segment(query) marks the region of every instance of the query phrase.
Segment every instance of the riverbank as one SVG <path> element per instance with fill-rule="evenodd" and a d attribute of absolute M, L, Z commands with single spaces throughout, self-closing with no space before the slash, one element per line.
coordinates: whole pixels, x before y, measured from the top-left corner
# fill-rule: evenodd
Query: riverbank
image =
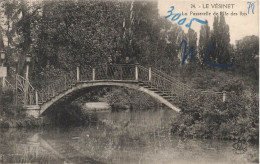
<path fill-rule="evenodd" d="M 43 122 L 42 118 L 26 117 L 22 118 L 18 118 L 20 119 L 14 118 L 5 118 L 0 120 L 0 128 L 34 128 L 44 126 L 44 122 Z"/>
<path fill-rule="evenodd" d="M 31 116 L 27 116 L 25 112 L 22 108 L 22 105 L 18 104 L 16 106 L 15 98 L 15 94 L 13 90 L 0 90 L 0 128 L 33 128 L 41 126 L 45 125 L 44 124 L 41 118 L 35 118 Z"/>
<path fill-rule="evenodd" d="M 192 71 L 190 74 L 186 72 L 185 76 L 182 77 L 182 81 L 188 83 L 193 88 L 204 90 L 210 90 L 213 92 L 220 92 L 224 91 L 231 92 L 235 92 L 232 94 L 227 94 L 226 102 L 217 102 L 212 101 L 212 104 L 205 105 L 199 101 L 193 101 L 193 100 L 184 102 L 182 108 L 184 109 L 172 123 L 172 134 L 182 136 L 180 137 L 195 138 L 220 139 L 225 140 L 236 140 L 240 139 L 254 144 L 259 145 L 259 92 L 258 79 L 256 79 L 247 75 L 235 74 L 231 72 L 220 70 L 216 71 L 208 70 Z M 208 96 L 204 97 L 200 95 L 197 96 L 197 100 L 210 98 L 210 93 Z"/>

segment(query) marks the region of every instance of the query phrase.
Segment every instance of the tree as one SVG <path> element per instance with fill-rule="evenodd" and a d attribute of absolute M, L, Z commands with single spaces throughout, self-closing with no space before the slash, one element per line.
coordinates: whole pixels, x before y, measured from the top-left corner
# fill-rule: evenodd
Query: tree
<path fill-rule="evenodd" d="M 219 30 L 220 34 L 218 43 L 219 45 L 218 47 L 219 49 L 217 61 L 219 64 L 224 63 L 222 64 L 229 63 L 231 61 L 230 54 L 230 49 L 231 47 L 230 42 L 230 38 L 229 27 L 226 23 L 225 21 L 225 17 L 222 15 L 220 16 L 219 25 Z"/>
<path fill-rule="evenodd" d="M 189 28 L 188 31 L 188 32 L 185 36 L 185 37 L 182 41 L 180 45 L 181 49 L 179 59 L 180 57 L 181 65 L 183 65 L 189 63 L 190 65 L 194 65 L 191 63 L 193 63 L 197 62 L 197 58 L 196 54 L 197 48 L 197 34 L 193 29 Z M 184 62 L 186 63 L 183 63 Z"/>
<path fill-rule="evenodd" d="M 210 62 L 212 62 L 218 64 L 225 64 L 230 62 L 231 60 L 230 52 L 231 50 L 230 40 L 229 27 L 226 23 L 225 21 L 225 17 L 222 15 L 221 14 L 220 19 L 218 16 L 214 17 L 213 27 L 213 31 L 211 31 L 211 43 L 215 44 L 214 45 L 214 50 L 211 51 L 208 58 Z"/>
<path fill-rule="evenodd" d="M 5 0 L 1 1 L 1 6 L 3 10 L 0 11 L 4 12 L 0 14 L 4 16 L 4 19 L 2 20 L 3 24 L 1 24 L 1 34 L 2 36 L 0 40 L 6 40 L 6 44 L 5 46 L 3 41 L 1 41 L 1 49 L 4 49 L 6 53 L 6 66 L 8 67 L 8 71 L 10 74 L 10 68 L 14 66 L 14 58 L 18 57 L 18 69 L 16 73 L 18 73 L 22 74 L 24 70 L 25 58 L 26 54 L 30 52 L 31 36 L 31 25 L 32 21 L 31 20 L 38 11 L 38 5 L 33 6 L 27 2 L 27 0 L 16 1 Z"/>
<path fill-rule="evenodd" d="M 180 44 L 185 36 L 184 32 L 180 26 L 176 24 L 173 24 L 169 21 L 165 19 L 164 18 L 165 22 L 159 24 L 163 25 L 161 28 L 159 45 L 158 54 L 156 60 L 159 63 L 155 66 L 158 67 L 162 67 L 163 71 L 171 73 L 173 69 L 174 70 L 175 70 L 179 68 L 181 64 L 181 60 L 182 60 L 180 56 L 181 52 L 183 52 L 180 48 Z"/>
<path fill-rule="evenodd" d="M 16 1 L 11 1 L 5 0 L 1 2 L 0 2 L 2 10 L 0 11 L 0 15 L 1 15 L 3 19 L 1 21 L 2 24 L 0 26 L 1 31 L 0 38 L 0 49 L 5 51 L 6 55 L 6 60 L 5 64 L 8 68 L 8 72 L 10 73 L 10 66 L 12 66 L 13 62 L 13 54 L 17 53 L 16 52 L 17 36 L 17 29 L 16 22 L 20 19 L 18 18 L 19 8 L 19 3 Z"/>
<path fill-rule="evenodd" d="M 192 46 L 194 49 L 194 55 L 193 59 L 194 57 L 194 62 L 197 62 L 197 58 L 196 53 L 197 55 L 196 51 L 197 53 L 197 34 L 193 29 L 189 28 L 188 30 L 187 37 L 188 48 L 189 50 Z"/>
<path fill-rule="evenodd" d="M 32 5 L 27 3 L 27 0 L 23 0 L 15 3 L 15 9 L 12 16 L 19 15 L 19 19 L 12 24 L 15 28 L 13 37 L 15 42 L 9 41 L 14 45 L 14 49 L 19 55 L 19 74 L 23 74 L 25 63 L 25 57 L 27 53 L 31 53 L 33 57 L 32 60 L 31 79 L 43 79 L 42 75 L 47 71 L 53 73 L 63 71 L 67 72 L 75 69 L 76 64 L 82 65 L 81 67 L 107 63 L 111 58 L 113 63 L 124 63 L 127 56 L 133 62 L 138 62 L 143 65 L 153 65 L 169 72 L 180 65 L 177 55 L 179 51 L 179 45 L 185 35 L 181 27 L 159 16 L 158 10 L 156 2 L 135 2 L 85 1 L 64 1 L 60 2 L 54 1 L 43 1 Z M 189 36 L 189 43 L 195 45 L 194 36 L 195 32 L 190 29 Z"/>
<path fill-rule="evenodd" d="M 216 63 L 217 61 L 218 51 L 217 53 L 218 49 L 218 39 L 217 39 L 219 36 L 219 18 L 220 17 L 216 16 L 214 18 L 213 26 L 213 30 L 211 32 L 211 36 L 210 34 L 211 38 L 211 43 L 213 43 L 215 47 L 214 50 L 215 51 L 211 51 L 209 56 L 208 59 L 210 61 Z"/>
<path fill-rule="evenodd" d="M 258 79 L 259 73 L 259 69 L 258 71 L 259 65 L 258 59 L 259 57 L 259 37 L 254 35 L 250 36 L 247 36 L 243 38 L 240 40 L 236 41 L 236 48 L 235 55 L 234 57 L 235 61 L 239 67 L 239 72 L 247 74 Z"/>
<path fill-rule="evenodd" d="M 200 64 L 204 65 L 205 62 L 204 59 L 205 54 L 206 50 L 211 43 L 210 42 L 210 28 L 208 24 L 204 24 L 206 25 L 202 25 L 200 31 L 200 35 L 199 42 L 198 51 L 199 55 L 198 57 Z"/>

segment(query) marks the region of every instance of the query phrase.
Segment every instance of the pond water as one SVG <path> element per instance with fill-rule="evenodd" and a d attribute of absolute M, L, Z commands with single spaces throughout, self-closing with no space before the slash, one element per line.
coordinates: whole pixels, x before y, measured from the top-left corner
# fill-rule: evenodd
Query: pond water
<path fill-rule="evenodd" d="M 170 121 L 177 115 L 172 110 L 162 110 L 140 111 L 125 111 L 113 113 L 109 111 L 90 112 L 89 115 L 93 123 L 85 127 L 63 128 L 43 128 L 35 130 L 26 129 L 16 130 L 18 129 L 1 130 L 0 137 L 0 163 L 53 163 L 57 164 L 80 163 L 89 163 L 93 164 L 104 163 L 129 164 L 188 164 L 229 163 L 251 163 L 253 157 L 249 154 L 257 151 L 257 147 L 247 146 L 247 151 L 242 154 L 236 154 L 233 149 L 233 141 L 227 141 L 206 140 L 194 139 L 185 139 L 170 135 Z"/>

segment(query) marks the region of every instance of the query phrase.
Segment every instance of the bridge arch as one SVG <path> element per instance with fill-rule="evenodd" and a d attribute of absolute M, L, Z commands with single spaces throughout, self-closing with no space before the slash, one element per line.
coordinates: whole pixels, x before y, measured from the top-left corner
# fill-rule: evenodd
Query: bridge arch
<path fill-rule="evenodd" d="M 124 87 L 140 91 L 145 93 L 156 99 L 170 108 L 178 112 L 181 110 L 175 106 L 168 101 L 163 97 L 155 92 L 149 89 L 142 86 L 140 86 L 138 82 L 130 81 L 129 82 L 125 81 L 117 81 L 113 80 L 111 81 L 93 81 L 83 82 L 77 83 L 77 84 L 66 91 L 56 96 L 47 102 L 41 105 L 40 109 L 39 114 L 40 115 L 47 111 L 49 108 L 60 100 L 67 95 L 74 93 L 72 92 L 77 92 L 77 91 L 93 87 L 102 86 L 106 87 L 107 86 L 115 86 Z"/>
<path fill-rule="evenodd" d="M 138 64 L 106 64 L 104 65 L 98 65 L 89 69 L 80 69 L 80 66 L 77 66 L 76 73 L 74 72 L 65 73 L 58 77 L 55 77 L 50 84 L 48 84 L 40 90 L 35 90 L 30 84 L 28 79 L 21 79 L 17 78 L 17 84 L 24 88 L 23 93 L 23 108 L 26 109 L 26 113 L 35 117 L 38 117 L 51 107 L 60 102 L 65 98 L 78 93 L 80 94 L 84 92 L 87 88 L 99 86 L 116 86 L 129 88 L 143 92 L 151 96 L 175 111 L 179 112 L 181 110 L 176 106 L 182 106 L 184 98 L 190 100 L 196 98 L 195 101 L 199 100 L 200 98 L 203 103 L 211 103 L 216 100 L 226 102 L 226 92 L 214 92 L 195 90 L 165 73 L 155 68 L 146 68 Z M 202 95 L 206 96 L 208 98 L 201 98 Z M 221 99 L 221 94 L 223 95 L 223 99 Z M 208 96 L 210 93 L 210 99 Z"/>

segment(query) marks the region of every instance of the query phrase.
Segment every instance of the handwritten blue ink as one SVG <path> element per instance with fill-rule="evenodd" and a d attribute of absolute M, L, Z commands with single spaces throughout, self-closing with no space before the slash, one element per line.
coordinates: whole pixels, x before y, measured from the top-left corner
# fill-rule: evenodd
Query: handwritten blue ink
<path fill-rule="evenodd" d="M 184 65 L 186 60 L 191 53 L 191 62 L 193 62 L 194 47 L 193 46 L 190 48 L 188 53 L 186 53 L 187 48 L 187 44 L 186 40 L 182 40 L 181 44 L 180 45 L 180 50 L 183 44 L 185 45 L 184 49 L 184 53 L 182 61 L 182 65 Z"/>
<path fill-rule="evenodd" d="M 248 9 L 248 15 L 250 12 L 250 8 L 253 15 L 254 14 L 255 2 L 246 2 L 249 4 Z"/>
<path fill-rule="evenodd" d="M 173 13 L 172 13 L 174 9 L 174 6 L 169 7 L 173 10 L 170 10 L 166 13 L 171 13 L 169 15 L 165 17 L 166 19 L 173 15 Z"/>
<path fill-rule="evenodd" d="M 205 24 L 207 23 L 207 20 L 204 21 L 196 18 L 192 18 L 190 22 L 191 23 L 184 25 L 188 28 L 192 26 L 191 25 L 193 21 L 197 21 L 198 23 Z"/>
<path fill-rule="evenodd" d="M 209 62 L 208 59 L 209 54 L 210 50 L 214 48 L 214 43 L 212 43 L 207 49 L 205 53 L 204 59 L 207 64 L 214 67 L 224 68 L 231 67 L 235 65 L 235 63 L 229 64 L 218 64 Z M 185 47 L 184 48 L 184 53 L 182 61 L 182 65 L 184 65 L 189 55 L 191 56 L 190 60 L 192 63 L 194 59 L 193 58 L 194 52 L 195 50 L 193 46 L 190 48 L 188 52 L 186 52 L 187 50 L 187 41 L 183 39 L 181 43 L 180 44 L 180 50 L 181 50 L 183 43 Z"/>
<path fill-rule="evenodd" d="M 171 13 L 165 17 L 166 19 L 172 17 L 170 16 L 174 16 L 171 18 L 171 21 L 175 21 L 179 19 L 181 16 L 181 14 L 179 13 L 174 14 L 173 12 L 174 8 L 174 6 L 169 7 L 172 9 L 166 12 L 169 13 Z M 190 22 L 191 23 L 189 23 L 184 26 L 188 28 L 191 27 L 193 21 L 195 21 L 202 24 L 206 24 L 207 22 L 207 20 L 204 21 L 200 19 L 196 18 L 192 18 Z M 183 25 L 185 22 L 187 18 L 184 18 L 178 21 L 178 25 Z"/>
<path fill-rule="evenodd" d="M 175 13 L 171 20 L 172 21 L 178 20 L 180 18 L 181 14 L 179 13 L 176 14 Z"/>
<path fill-rule="evenodd" d="M 178 25 L 183 25 L 185 22 L 187 18 L 184 18 L 178 21 Z"/>
<path fill-rule="evenodd" d="M 208 56 L 211 49 L 214 48 L 214 43 L 212 43 L 207 49 L 205 54 L 204 59 L 208 65 L 216 67 L 223 68 L 231 67 L 235 65 L 235 63 L 229 64 L 220 64 L 212 63 L 208 61 Z"/>

